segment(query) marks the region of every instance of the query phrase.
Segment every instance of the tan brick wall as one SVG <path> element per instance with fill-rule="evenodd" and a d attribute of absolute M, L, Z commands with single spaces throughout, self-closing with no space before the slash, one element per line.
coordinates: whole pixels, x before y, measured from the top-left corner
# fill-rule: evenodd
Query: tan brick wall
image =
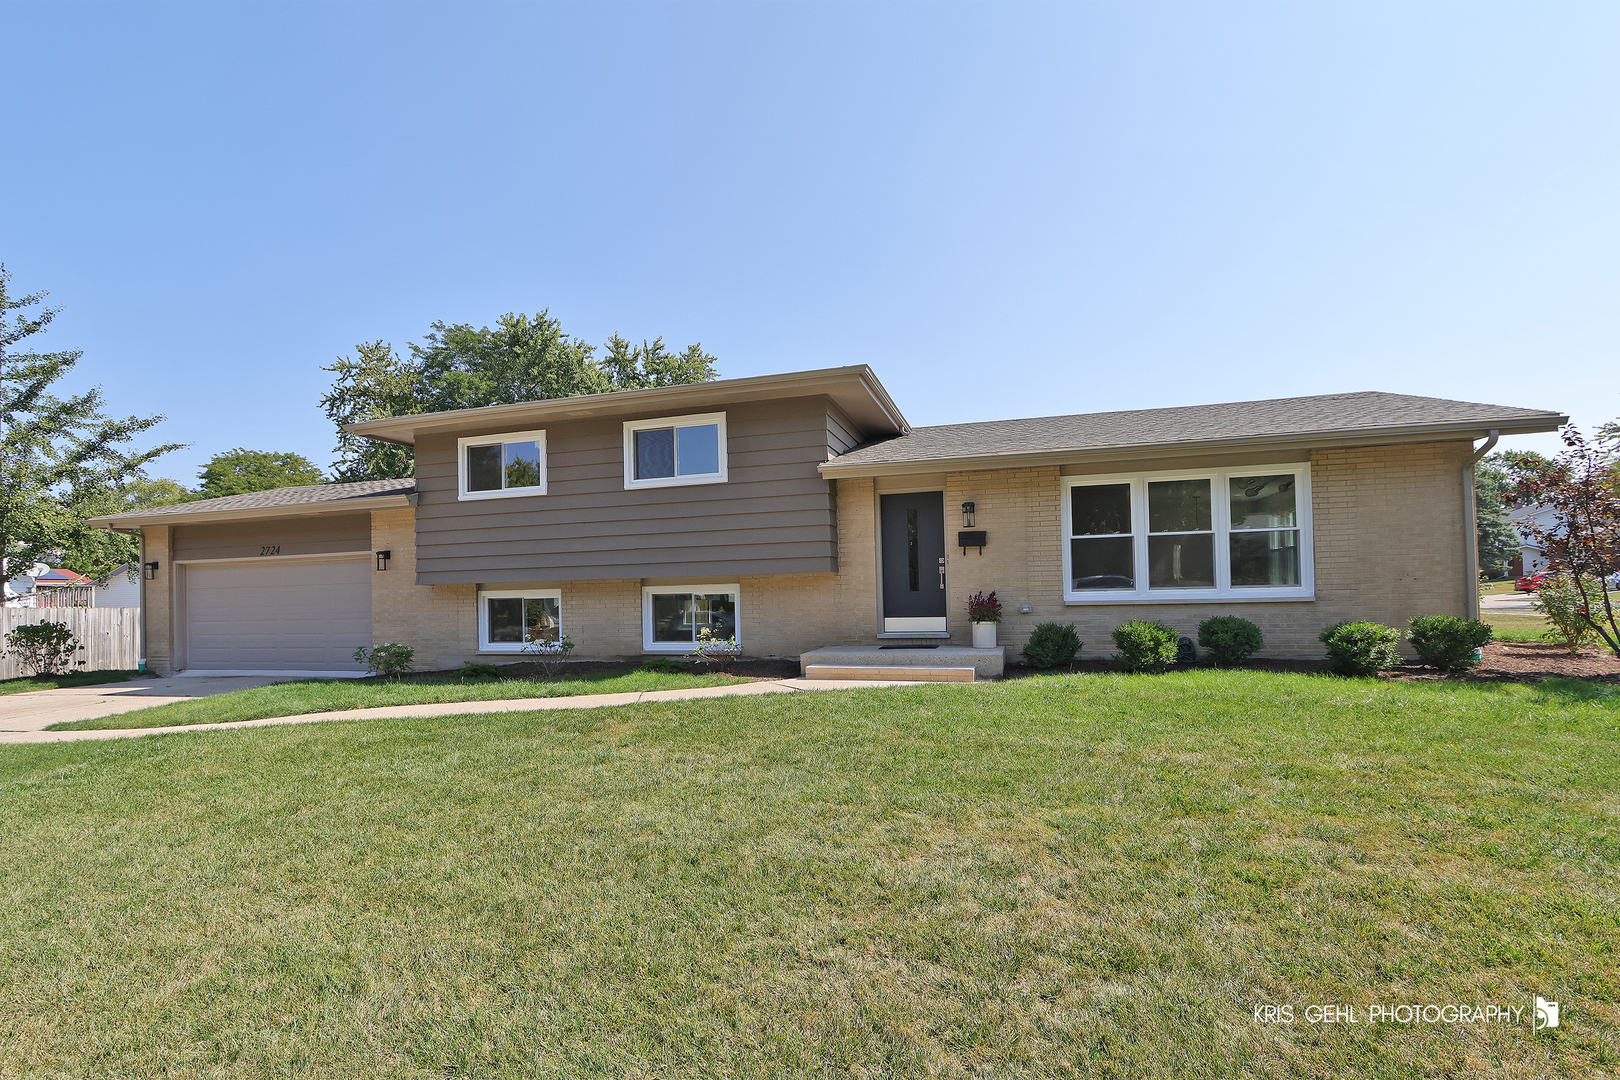
<path fill-rule="evenodd" d="M 1325 625 L 1345 619 L 1366 619 L 1404 628 L 1412 615 L 1436 613 L 1464 614 L 1467 594 L 1462 472 L 1472 447 L 1459 441 L 1316 451 L 1311 457 L 1317 599 L 1303 602 L 1111 605 L 1068 605 L 1063 602 L 1059 470 L 1048 466 L 946 475 L 947 540 L 960 528 L 960 502 L 976 502 L 977 526 L 990 534 L 984 554 L 949 547 L 947 557 L 950 628 L 953 642 L 967 643 L 966 598 L 975 591 L 996 590 L 1005 608 L 999 638 L 1015 657 L 1037 622 L 1074 623 L 1084 643 L 1083 655 L 1111 654 L 1110 631 L 1135 617 L 1163 621 L 1194 638 L 1198 622 L 1215 614 L 1235 614 L 1259 624 L 1266 635 L 1266 656 L 1320 656 L 1318 634 Z M 1026 616 L 1016 611 L 1025 602 L 1035 609 Z"/>
<path fill-rule="evenodd" d="M 563 631 L 576 645 L 573 657 L 586 659 L 603 659 L 640 656 L 642 639 L 641 583 L 638 578 L 561 583 Z"/>
<path fill-rule="evenodd" d="M 149 670 L 160 675 L 171 675 L 174 670 L 174 607 L 176 602 L 174 586 L 176 575 L 172 562 L 172 528 L 167 526 L 148 526 L 143 528 L 143 561 L 160 563 L 157 575 L 153 580 L 143 580 L 143 643 Z"/>
<path fill-rule="evenodd" d="M 393 642 L 411 646 L 415 650 L 416 666 L 423 670 L 452 667 L 471 657 L 476 648 L 475 585 L 417 585 L 416 580 L 416 553 L 414 509 L 404 509 L 372 512 L 372 549 L 392 551 L 387 570 L 372 574 L 372 620 L 374 644 Z"/>

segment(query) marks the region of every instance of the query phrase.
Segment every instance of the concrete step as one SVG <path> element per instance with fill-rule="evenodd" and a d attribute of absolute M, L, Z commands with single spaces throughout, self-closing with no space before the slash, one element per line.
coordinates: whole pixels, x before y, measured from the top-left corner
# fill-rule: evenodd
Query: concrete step
<path fill-rule="evenodd" d="M 823 664 L 811 664 L 804 667 L 804 677 L 808 679 L 937 682 L 975 682 L 974 667 L 845 665 Z"/>
<path fill-rule="evenodd" d="M 961 646 L 943 645 L 933 648 L 908 647 L 889 649 L 873 645 L 825 646 L 800 655 L 801 670 L 807 674 L 811 666 L 819 666 L 902 669 L 912 673 L 920 669 L 972 667 L 977 679 L 998 678 L 1004 673 L 1005 648 L 977 649 Z"/>

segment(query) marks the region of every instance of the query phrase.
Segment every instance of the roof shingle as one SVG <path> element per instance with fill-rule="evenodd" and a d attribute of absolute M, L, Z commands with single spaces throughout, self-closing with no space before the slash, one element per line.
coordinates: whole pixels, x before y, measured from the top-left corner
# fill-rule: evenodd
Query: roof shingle
<path fill-rule="evenodd" d="M 410 495 L 416 491 L 414 478 L 295 486 L 150 508 L 106 516 L 94 520 L 111 522 L 134 518 L 146 519 L 175 515 L 186 515 L 333 503 L 392 495 Z"/>

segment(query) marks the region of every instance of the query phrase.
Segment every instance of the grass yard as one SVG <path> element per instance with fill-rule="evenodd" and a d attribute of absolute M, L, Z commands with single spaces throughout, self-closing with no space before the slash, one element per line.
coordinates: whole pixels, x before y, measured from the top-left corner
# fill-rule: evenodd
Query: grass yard
<path fill-rule="evenodd" d="M 729 676 L 714 674 L 666 674 L 644 671 L 587 674 L 551 679 L 465 679 L 457 675 L 414 677 L 401 680 L 307 680 L 279 683 L 87 720 L 52 725 L 48 730 L 124 729 L 214 723 L 393 705 L 461 702 L 636 692 L 718 685 L 737 681 Z"/>
<path fill-rule="evenodd" d="M 1495 640 L 1515 642 L 1540 642 L 1549 626 L 1548 619 L 1540 616 L 1485 611 L 1480 617 L 1492 627 Z"/>
<path fill-rule="evenodd" d="M 96 670 L 21 677 L 0 681 L 0 696 L 37 691 L 126 681 L 137 673 L 129 670 Z"/>
<path fill-rule="evenodd" d="M 1163 676 L 1068 675 L 969 686 L 837 691 L 422 721 L 383 720 L 0 748 L 0 1013 L 0 1075 L 90 1077 L 765 1077 L 1614 1076 L 1620 1066 L 1620 693 L 1588 684 L 1396 683 L 1242 671 L 1194 671 Z M 1369 1004 L 1529 1005 L 1533 993 L 1561 1002 L 1563 1026 L 1534 1036 L 1527 1024 L 1369 1024 Z M 1358 1024 L 1306 1023 L 1307 1005 L 1350 1004 Z M 1291 1005 L 1293 1024 L 1257 1022 L 1255 1007 Z"/>

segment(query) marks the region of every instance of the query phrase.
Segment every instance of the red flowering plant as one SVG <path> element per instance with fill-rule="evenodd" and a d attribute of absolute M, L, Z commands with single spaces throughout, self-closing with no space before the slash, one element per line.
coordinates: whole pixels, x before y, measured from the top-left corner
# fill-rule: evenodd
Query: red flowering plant
<path fill-rule="evenodd" d="M 968 598 L 968 611 L 969 621 L 975 623 L 999 623 L 1002 618 L 1002 606 L 994 590 L 988 594 L 979 591 Z"/>
<path fill-rule="evenodd" d="M 1620 567 L 1620 425 L 1606 425 L 1594 441 L 1589 441 L 1571 424 L 1560 433 L 1567 449 L 1552 460 L 1526 460 L 1517 464 L 1518 478 L 1511 495 L 1517 505 L 1541 505 L 1551 508 L 1553 520 L 1545 525 L 1529 519 L 1518 526 L 1548 554 L 1551 569 L 1561 574 L 1574 590 L 1574 609 L 1616 656 L 1620 656 L 1620 613 L 1616 610 L 1618 598 L 1607 591 L 1606 582 Z"/>

